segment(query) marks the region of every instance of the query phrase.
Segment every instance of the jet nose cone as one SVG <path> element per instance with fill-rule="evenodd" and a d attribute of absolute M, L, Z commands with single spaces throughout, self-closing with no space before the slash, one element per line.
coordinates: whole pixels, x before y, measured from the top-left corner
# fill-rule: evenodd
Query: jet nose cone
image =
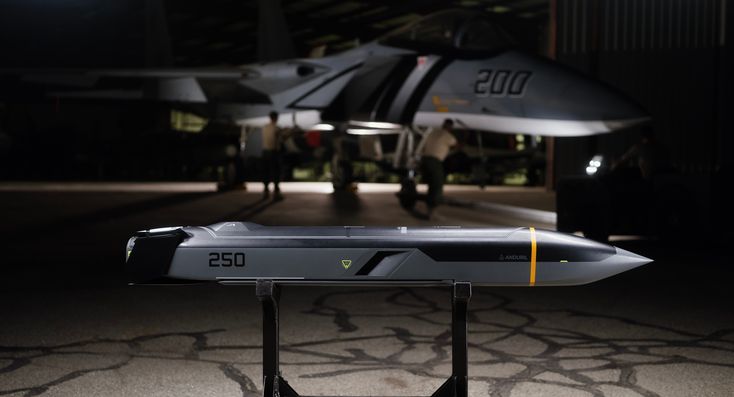
<path fill-rule="evenodd" d="M 580 79 L 580 76 L 567 78 L 568 82 L 562 87 L 556 99 L 558 108 L 566 110 L 568 119 L 574 119 L 588 126 L 588 134 L 608 132 L 629 127 L 648 121 L 650 118 L 647 112 L 633 100 L 614 88 L 600 82 L 589 79 Z"/>
<path fill-rule="evenodd" d="M 524 98 L 525 104 L 524 110 L 526 117 L 544 120 L 548 129 L 546 135 L 557 136 L 577 136 L 601 134 L 632 126 L 649 120 L 649 114 L 636 102 L 615 88 L 560 64 L 539 59 L 529 60 L 525 62 L 534 66 L 529 69 L 534 71 L 528 82 Z"/>

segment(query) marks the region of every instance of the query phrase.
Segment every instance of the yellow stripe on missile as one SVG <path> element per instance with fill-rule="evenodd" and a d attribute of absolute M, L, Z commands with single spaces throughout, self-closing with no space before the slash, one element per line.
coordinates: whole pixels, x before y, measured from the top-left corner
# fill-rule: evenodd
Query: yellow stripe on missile
<path fill-rule="evenodd" d="M 536 280 L 536 268 L 537 248 L 537 244 L 535 228 L 530 227 L 531 248 L 530 269 L 530 276 L 529 285 L 534 287 Z"/>

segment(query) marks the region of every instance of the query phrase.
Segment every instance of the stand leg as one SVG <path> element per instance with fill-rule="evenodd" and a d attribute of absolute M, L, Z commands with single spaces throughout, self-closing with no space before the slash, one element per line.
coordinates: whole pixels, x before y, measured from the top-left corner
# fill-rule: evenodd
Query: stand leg
<path fill-rule="evenodd" d="M 263 313 L 263 381 L 264 397 L 299 397 L 298 393 L 282 378 L 279 368 L 279 287 L 271 280 L 256 280 L 256 293 L 258 300 L 262 303 Z M 471 297 L 471 282 L 457 282 L 453 284 L 452 295 L 452 374 L 431 397 L 468 397 L 468 353 L 467 338 L 468 304 Z"/>
<path fill-rule="evenodd" d="M 279 368 L 279 299 L 280 289 L 272 280 L 257 280 L 256 285 L 256 295 L 258 299 L 262 304 L 263 312 L 263 383 L 264 397 L 297 397 L 298 395 L 281 376 Z"/>
<path fill-rule="evenodd" d="M 471 283 L 467 282 L 456 282 L 453 287 L 452 294 L 452 374 L 448 380 L 434 393 L 432 397 L 468 397 L 468 348 L 467 343 L 468 303 L 471 297 Z"/>

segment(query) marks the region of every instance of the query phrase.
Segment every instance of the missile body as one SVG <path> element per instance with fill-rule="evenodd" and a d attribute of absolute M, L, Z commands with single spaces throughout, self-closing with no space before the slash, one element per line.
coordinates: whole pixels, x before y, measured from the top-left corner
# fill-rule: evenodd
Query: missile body
<path fill-rule="evenodd" d="M 572 235 L 530 228 L 393 227 L 271 227 L 242 222 L 225 222 L 203 227 L 174 227 L 137 232 L 128 242 L 126 268 L 134 283 L 157 282 L 160 278 L 238 283 L 254 282 L 258 279 L 271 279 L 283 283 L 342 284 L 409 284 L 413 283 L 438 284 L 455 281 L 467 281 L 477 285 L 499 286 L 574 285 L 590 283 L 651 262 L 648 258 L 615 247 Z"/>

